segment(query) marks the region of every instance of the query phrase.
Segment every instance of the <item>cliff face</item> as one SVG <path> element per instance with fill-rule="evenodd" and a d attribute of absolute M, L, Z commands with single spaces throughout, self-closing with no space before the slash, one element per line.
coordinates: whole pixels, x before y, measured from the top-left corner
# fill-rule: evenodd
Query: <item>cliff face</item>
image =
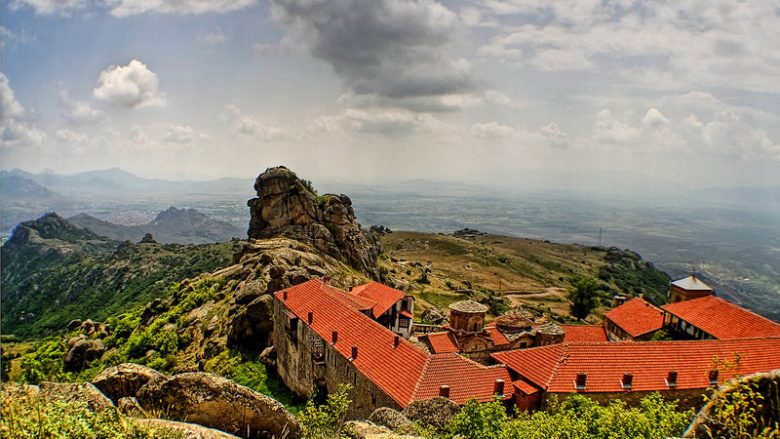
<path fill-rule="evenodd" d="M 250 239 L 264 239 L 279 236 L 286 237 L 306 243 L 327 254 L 350 265 L 370 277 L 378 278 L 377 258 L 380 250 L 378 242 L 373 236 L 363 230 L 356 221 L 351 201 L 346 195 L 327 194 L 319 196 L 312 192 L 310 186 L 298 178 L 295 173 L 284 167 L 277 167 L 268 169 L 257 177 L 254 187 L 258 196 L 248 201 L 251 217 L 248 235 Z"/>

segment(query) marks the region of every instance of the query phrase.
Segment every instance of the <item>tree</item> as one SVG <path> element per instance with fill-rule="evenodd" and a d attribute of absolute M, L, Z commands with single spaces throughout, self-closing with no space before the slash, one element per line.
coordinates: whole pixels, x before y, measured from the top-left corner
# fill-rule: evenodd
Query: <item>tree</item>
<path fill-rule="evenodd" d="M 581 320 L 587 317 L 598 304 L 598 296 L 604 294 L 600 285 L 593 278 L 581 278 L 575 285 L 575 289 L 570 293 L 569 298 L 572 302 L 571 307 L 571 314 L 576 318 Z"/>
<path fill-rule="evenodd" d="M 314 401 L 310 399 L 302 413 L 298 416 L 302 429 L 304 439 L 335 439 L 341 437 L 347 413 L 351 404 L 349 396 L 353 386 L 346 384 L 341 384 L 336 392 L 327 396 L 327 403 L 319 406 L 315 405 Z"/>

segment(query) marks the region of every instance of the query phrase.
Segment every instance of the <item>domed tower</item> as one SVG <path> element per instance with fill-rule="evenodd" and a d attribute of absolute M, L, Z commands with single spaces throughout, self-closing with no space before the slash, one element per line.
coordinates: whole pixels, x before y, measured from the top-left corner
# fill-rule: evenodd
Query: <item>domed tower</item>
<path fill-rule="evenodd" d="M 472 300 L 467 300 L 454 303 L 449 306 L 450 313 L 449 324 L 452 329 L 459 332 L 478 333 L 483 331 L 485 317 L 488 310 L 487 306 Z"/>

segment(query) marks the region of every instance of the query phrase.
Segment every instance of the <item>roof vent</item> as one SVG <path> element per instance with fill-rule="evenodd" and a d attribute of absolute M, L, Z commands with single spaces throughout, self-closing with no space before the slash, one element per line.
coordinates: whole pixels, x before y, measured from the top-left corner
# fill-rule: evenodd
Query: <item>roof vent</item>
<path fill-rule="evenodd" d="M 585 390 L 586 388 L 587 374 L 584 372 L 579 372 L 576 377 L 575 384 L 575 389 L 578 390 Z"/>
<path fill-rule="evenodd" d="M 632 388 L 633 380 L 633 374 L 629 373 L 624 373 L 622 378 L 621 380 L 621 384 L 623 388 L 629 390 Z"/>
<path fill-rule="evenodd" d="M 710 370 L 708 375 L 709 377 L 709 381 L 711 385 L 717 385 L 718 383 L 719 370 Z"/>
<path fill-rule="evenodd" d="M 352 346 L 351 352 L 351 356 L 350 360 L 354 360 L 353 361 L 358 357 L 358 347 L 356 346 Z"/>
<path fill-rule="evenodd" d="M 674 388 L 677 386 L 677 372 L 675 371 L 669 371 L 666 380 L 667 387 Z"/>
<path fill-rule="evenodd" d="M 282 293 L 283 302 L 284 300 L 285 302 L 288 298 L 288 291 L 286 290 L 285 289 Z"/>
<path fill-rule="evenodd" d="M 440 385 L 439 390 L 439 396 L 445 398 L 449 398 L 450 394 L 450 386 L 448 385 Z"/>
<path fill-rule="evenodd" d="M 393 348 L 397 348 L 399 346 L 400 342 L 400 336 L 396 335 L 395 335 L 393 341 Z"/>
<path fill-rule="evenodd" d="M 335 345 L 338 340 L 338 332 L 336 331 L 332 331 L 331 345 Z"/>
<path fill-rule="evenodd" d="M 313 311 L 309 311 L 307 317 L 307 321 L 310 326 L 313 322 Z"/>
<path fill-rule="evenodd" d="M 503 379 L 496 379 L 494 383 L 494 394 L 500 396 L 504 396 L 504 393 L 505 383 Z"/>

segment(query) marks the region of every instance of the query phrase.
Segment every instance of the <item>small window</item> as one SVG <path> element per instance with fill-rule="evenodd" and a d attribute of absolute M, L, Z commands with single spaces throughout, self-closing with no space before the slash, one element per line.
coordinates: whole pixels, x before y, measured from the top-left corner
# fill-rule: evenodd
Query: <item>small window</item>
<path fill-rule="evenodd" d="M 405 329 L 409 327 L 409 319 L 405 318 L 400 318 L 399 321 L 399 328 L 403 328 Z"/>

